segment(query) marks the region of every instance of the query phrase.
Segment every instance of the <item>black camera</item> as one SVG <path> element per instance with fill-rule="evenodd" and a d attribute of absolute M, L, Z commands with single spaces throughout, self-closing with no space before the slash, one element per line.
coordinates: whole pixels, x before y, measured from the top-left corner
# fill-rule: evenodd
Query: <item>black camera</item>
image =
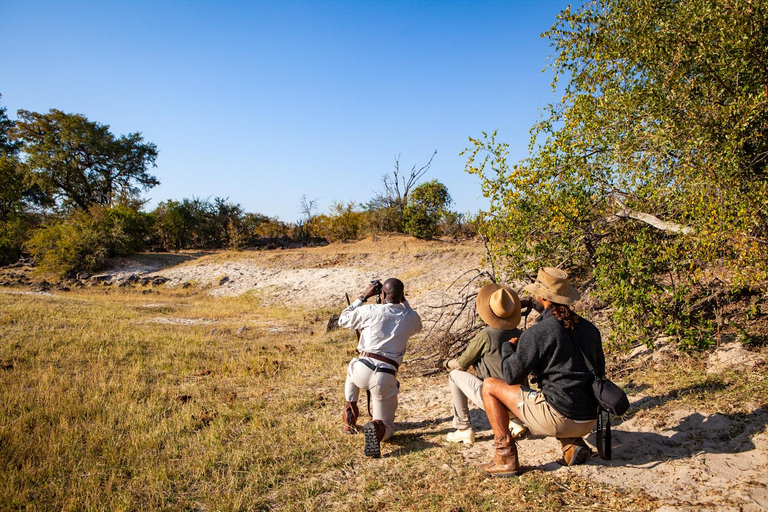
<path fill-rule="evenodd" d="M 534 306 L 533 303 L 533 299 L 531 298 L 525 298 L 521 300 L 521 314 L 526 317 L 529 315 Z"/>
<path fill-rule="evenodd" d="M 370 283 L 374 285 L 374 289 L 377 295 L 380 295 L 382 291 L 382 284 L 380 280 L 376 279 L 377 280 L 372 280 Z"/>

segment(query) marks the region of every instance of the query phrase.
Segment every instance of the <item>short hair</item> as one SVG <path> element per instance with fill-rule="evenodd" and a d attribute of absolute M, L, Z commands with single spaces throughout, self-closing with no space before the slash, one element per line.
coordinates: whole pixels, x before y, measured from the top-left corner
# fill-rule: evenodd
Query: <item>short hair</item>
<path fill-rule="evenodd" d="M 386 291 L 388 296 L 391 296 L 394 300 L 401 301 L 404 299 L 404 285 L 402 281 L 396 278 L 389 278 L 384 282 L 382 287 L 384 291 Z"/>

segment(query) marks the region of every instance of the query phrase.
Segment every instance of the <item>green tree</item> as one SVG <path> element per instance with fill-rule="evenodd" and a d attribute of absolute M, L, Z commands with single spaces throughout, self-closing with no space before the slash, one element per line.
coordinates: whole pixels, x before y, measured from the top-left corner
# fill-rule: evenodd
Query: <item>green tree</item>
<path fill-rule="evenodd" d="M 417 186 L 411 193 L 409 202 L 404 211 L 404 224 L 405 232 L 420 238 L 431 238 L 438 234 L 438 225 L 443 219 L 448 207 L 453 202 L 445 185 L 435 179 Z"/>
<path fill-rule="evenodd" d="M 85 211 L 93 204 L 110 205 L 128 198 L 136 197 L 141 190 L 147 190 L 160 182 L 148 172 L 148 168 L 154 165 L 157 155 L 156 145 L 144 141 L 139 132 L 116 137 L 109 130 L 109 126 L 94 122 L 79 114 L 68 114 L 54 109 L 45 114 L 22 110 L 18 112 L 18 119 L 11 131 L 11 139 L 21 144 L 23 167 L 40 187 L 64 208 L 74 207 Z"/>
<path fill-rule="evenodd" d="M 28 175 L 21 165 L 19 155 L 20 143 L 13 141 L 10 137 L 15 123 L 7 117 L 7 111 L 5 107 L 0 107 L 0 266 L 17 261 L 22 252 L 22 247 L 29 231 L 37 221 L 37 217 L 31 210 L 32 205 L 44 203 L 45 198 L 38 188 L 32 185 Z"/>
<path fill-rule="evenodd" d="M 542 264 L 564 266 L 595 278 L 599 295 L 613 304 L 615 333 L 625 340 L 650 340 L 659 328 L 697 345 L 707 340 L 713 304 L 695 308 L 696 298 L 711 296 L 719 284 L 707 274 L 712 263 L 722 264 L 733 279 L 729 286 L 763 286 L 768 276 L 768 187 L 768 3 L 748 0 L 599 0 L 562 12 L 547 35 L 555 50 L 553 90 L 562 90 L 561 100 L 546 107 L 543 119 L 533 127 L 529 158 L 511 166 L 507 162 L 507 145 L 496 141 L 495 133 L 472 140 L 466 171 L 481 176 L 484 194 L 492 200 L 484 228 L 500 267 L 515 276 L 531 275 Z"/>

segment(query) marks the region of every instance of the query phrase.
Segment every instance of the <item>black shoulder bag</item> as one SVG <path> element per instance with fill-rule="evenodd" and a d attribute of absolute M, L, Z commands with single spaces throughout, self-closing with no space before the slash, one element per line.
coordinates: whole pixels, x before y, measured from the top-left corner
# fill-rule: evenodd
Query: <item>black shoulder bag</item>
<path fill-rule="evenodd" d="M 605 460 L 611 460 L 610 414 L 622 415 L 629 409 L 629 402 L 626 393 L 617 385 L 603 375 L 598 375 L 588 356 L 575 342 L 571 336 L 572 341 L 582 354 L 586 364 L 595 379 L 592 385 L 593 392 L 598 402 L 596 433 L 596 442 L 600 456 Z"/>

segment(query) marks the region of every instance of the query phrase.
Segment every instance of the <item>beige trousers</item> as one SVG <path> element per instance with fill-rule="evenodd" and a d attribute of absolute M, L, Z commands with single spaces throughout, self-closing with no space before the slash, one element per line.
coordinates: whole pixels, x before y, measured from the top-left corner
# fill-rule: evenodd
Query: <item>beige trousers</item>
<path fill-rule="evenodd" d="M 372 370 L 358 359 L 353 359 L 348 366 L 345 388 L 345 400 L 352 402 L 358 401 L 360 389 L 368 389 L 371 393 L 371 413 L 374 420 L 381 420 L 385 426 L 385 434 L 382 440 L 387 440 L 392 437 L 394 430 L 395 413 L 398 405 L 398 397 L 399 385 L 395 375 L 378 371 L 380 363 L 374 365 L 376 369 Z M 376 361 L 368 359 L 369 362 L 376 363 Z"/>
<path fill-rule="evenodd" d="M 582 437 L 588 434 L 596 424 L 596 420 L 577 421 L 567 418 L 547 403 L 543 393 L 526 388 L 521 386 L 517 407 L 522 416 L 523 421 L 534 435 L 547 436 L 559 438 L 571 438 Z"/>
<path fill-rule="evenodd" d="M 482 385 L 483 381 L 474 375 L 468 372 L 460 370 L 452 370 L 449 375 L 449 380 L 453 412 L 453 427 L 460 429 L 470 428 L 472 426 L 469 415 L 469 401 L 484 410 L 482 398 Z"/>

